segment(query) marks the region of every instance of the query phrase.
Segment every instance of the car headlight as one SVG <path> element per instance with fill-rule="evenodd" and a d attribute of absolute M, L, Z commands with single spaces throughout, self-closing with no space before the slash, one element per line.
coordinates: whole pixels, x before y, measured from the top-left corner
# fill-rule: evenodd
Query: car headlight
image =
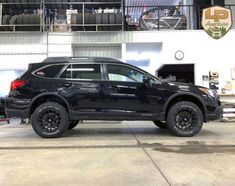
<path fill-rule="evenodd" d="M 206 88 L 199 88 L 200 90 L 206 94 L 210 95 L 212 97 L 216 97 L 217 96 L 217 92 L 214 90 L 213 90 Z"/>

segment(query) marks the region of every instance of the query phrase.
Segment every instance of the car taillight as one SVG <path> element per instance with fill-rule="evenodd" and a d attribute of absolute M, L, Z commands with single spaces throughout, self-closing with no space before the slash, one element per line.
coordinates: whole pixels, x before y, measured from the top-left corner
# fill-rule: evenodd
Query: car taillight
<path fill-rule="evenodd" d="M 11 91 L 16 90 L 16 89 L 21 87 L 25 85 L 27 82 L 28 81 L 22 80 L 15 80 L 11 82 L 11 86 L 10 89 Z"/>

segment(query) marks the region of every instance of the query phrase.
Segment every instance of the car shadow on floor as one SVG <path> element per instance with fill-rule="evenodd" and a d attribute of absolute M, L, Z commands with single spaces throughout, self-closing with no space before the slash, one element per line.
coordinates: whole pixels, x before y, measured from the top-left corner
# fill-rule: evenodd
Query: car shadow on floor
<path fill-rule="evenodd" d="M 112 136 L 120 136 L 132 135 L 151 136 L 174 137 L 168 129 L 161 129 L 156 127 L 148 128 L 130 128 L 132 129 L 126 128 L 101 128 L 81 128 L 77 127 L 75 128 L 67 131 L 63 136 L 66 137 L 76 137 L 83 136 L 81 137 L 90 136 L 100 136 L 98 137 L 105 136 L 103 137 Z M 212 136 L 216 136 L 218 135 L 214 132 L 207 130 L 203 129 L 195 136 L 200 136 L 200 137 L 204 136 L 205 137 Z"/>
<path fill-rule="evenodd" d="M 164 129 L 154 128 L 131 128 L 131 130 L 128 128 L 107 128 L 81 128 L 77 127 L 71 130 L 68 130 L 64 136 L 67 135 L 65 136 L 84 135 L 88 135 L 86 136 L 93 135 L 91 136 L 98 135 L 121 135 L 119 136 L 129 134 L 131 135 L 134 134 L 144 134 L 149 135 L 162 134 L 162 135 L 166 134 L 170 134 L 168 130 Z"/>

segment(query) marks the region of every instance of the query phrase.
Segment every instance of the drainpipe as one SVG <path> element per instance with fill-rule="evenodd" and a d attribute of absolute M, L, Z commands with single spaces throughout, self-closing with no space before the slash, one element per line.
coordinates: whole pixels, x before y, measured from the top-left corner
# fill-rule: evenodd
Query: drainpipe
<path fill-rule="evenodd" d="M 211 5 L 214 6 L 214 0 L 211 0 Z"/>

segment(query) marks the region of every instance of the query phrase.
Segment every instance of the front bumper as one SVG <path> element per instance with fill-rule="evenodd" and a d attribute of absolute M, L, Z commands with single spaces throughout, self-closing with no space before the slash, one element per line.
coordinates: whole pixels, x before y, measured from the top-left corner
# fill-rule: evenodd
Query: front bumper
<path fill-rule="evenodd" d="M 222 108 L 223 107 L 220 106 L 216 107 L 216 108 L 213 112 L 207 113 L 206 113 L 205 117 L 205 121 L 210 121 L 220 119 L 222 116 Z"/>

